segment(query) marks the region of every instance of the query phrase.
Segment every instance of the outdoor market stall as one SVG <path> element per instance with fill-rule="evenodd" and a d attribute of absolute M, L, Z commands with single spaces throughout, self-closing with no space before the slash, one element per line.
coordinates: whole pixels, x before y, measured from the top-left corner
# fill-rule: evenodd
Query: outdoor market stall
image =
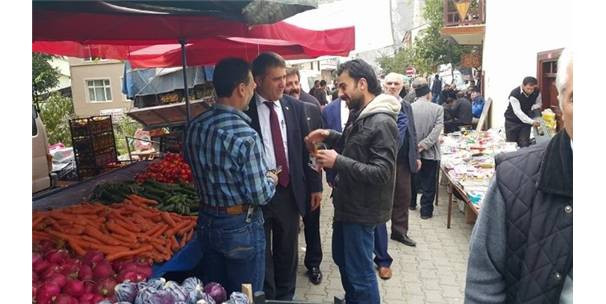
<path fill-rule="evenodd" d="M 504 134 L 495 128 L 487 131 L 472 131 L 454 132 L 442 137 L 443 141 L 441 145 L 442 158 L 440 168 L 442 175 L 447 179 L 449 194 L 447 228 L 450 228 L 453 201 L 452 196 L 454 191 L 465 202 L 467 210 L 477 215 L 480 209 L 491 179 L 495 171 L 494 155 L 504 152 L 511 152 L 517 150 L 516 143 L 505 142 Z"/>
<path fill-rule="evenodd" d="M 150 163 L 143 162 L 119 169 L 61 190 L 50 192 L 33 200 L 32 236 L 34 241 L 33 274 L 33 297 L 37 303 L 97 303 L 104 299 L 143 303 L 195 302 L 242 304 L 250 301 L 236 292 L 228 297 L 221 285 L 209 282 L 204 286 L 197 278 L 188 278 L 180 284 L 158 278 L 167 272 L 192 269 L 200 259 L 201 252 L 195 237 L 196 215 L 199 199 L 191 184 L 191 172 L 179 155 L 168 154 L 163 158 Z M 286 58 L 312 58 L 323 55 L 347 55 L 355 44 L 353 28 L 318 31 L 305 30 L 285 23 L 274 23 L 284 18 L 318 6 L 316 1 L 273 0 L 269 1 L 235 1 L 228 4 L 222 1 L 157 2 L 153 1 L 121 2 L 92 1 L 84 2 L 58 1 L 33 2 L 33 51 L 65 56 L 96 57 L 125 60 L 131 56 L 137 66 L 155 65 L 183 67 L 184 90 L 188 93 L 187 68 L 189 55 L 195 64 L 213 64 L 220 58 L 223 51 L 237 49 L 241 52 L 228 53 L 252 58 L 262 50 L 276 50 L 286 52 Z M 176 103 L 186 125 L 190 118 L 189 94 L 185 94 L 184 112 Z M 220 42 L 221 48 L 213 51 L 212 45 Z"/>

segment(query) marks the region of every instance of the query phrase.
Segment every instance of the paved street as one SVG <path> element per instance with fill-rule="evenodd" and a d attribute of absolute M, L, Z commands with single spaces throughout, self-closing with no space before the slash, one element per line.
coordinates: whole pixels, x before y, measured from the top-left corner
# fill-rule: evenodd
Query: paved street
<path fill-rule="evenodd" d="M 392 266 L 393 276 L 390 280 L 384 281 L 378 278 L 381 296 L 381 302 L 386 304 L 419 303 L 462 303 L 464 291 L 469 239 L 471 234 L 472 226 L 465 223 L 464 215 L 453 206 L 453 217 L 451 229 L 446 229 L 447 206 L 447 198 L 446 187 L 440 186 L 439 206 L 435 206 L 434 217 L 428 220 L 420 220 L 419 211 L 411 211 L 410 220 L 409 236 L 418 243 L 416 247 L 408 247 L 389 239 L 389 252 L 394 260 Z M 344 292 L 341 285 L 338 268 L 332 260 L 331 245 L 333 208 L 329 197 L 330 191 L 325 190 L 321 215 L 321 231 L 324 256 L 321 268 L 324 278 L 321 284 L 317 286 L 310 283 L 305 274 L 306 270 L 303 263 L 305 244 L 303 231 L 299 236 L 300 249 L 296 296 L 297 300 L 304 300 L 313 303 L 332 303 L 333 296 L 343 296 Z M 388 222 L 388 234 L 390 230 Z M 326 184 L 325 189 L 329 189 Z"/>

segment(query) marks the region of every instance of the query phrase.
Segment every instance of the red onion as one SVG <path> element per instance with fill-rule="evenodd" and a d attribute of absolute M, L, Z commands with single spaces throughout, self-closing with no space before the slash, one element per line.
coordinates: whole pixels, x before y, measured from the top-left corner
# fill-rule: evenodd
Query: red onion
<path fill-rule="evenodd" d="M 103 296 L 112 296 L 114 292 L 114 288 L 117 283 L 116 282 L 116 281 L 110 278 L 106 278 L 98 283 L 97 288 L 97 293 Z"/>
<path fill-rule="evenodd" d="M 78 301 L 74 298 L 66 294 L 61 294 L 54 300 L 53 304 L 78 304 Z"/>
<path fill-rule="evenodd" d="M 84 282 L 76 280 L 69 280 L 66 284 L 63 289 L 64 292 L 69 295 L 77 298 L 84 294 L 85 290 Z"/>
<path fill-rule="evenodd" d="M 113 275 L 114 273 L 110 263 L 106 261 L 101 261 L 93 267 L 93 276 L 95 280 L 99 280 L 107 278 Z"/>
<path fill-rule="evenodd" d="M 83 264 L 88 265 L 92 267 L 96 264 L 104 260 L 104 254 L 98 251 L 88 251 L 85 255 L 82 260 Z"/>
<path fill-rule="evenodd" d="M 53 264 L 60 265 L 64 264 L 67 259 L 69 258 L 69 254 L 67 250 L 61 249 L 55 249 L 57 250 L 52 250 L 48 253 L 46 257 L 49 262 Z"/>
<path fill-rule="evenodd" d="M 92 268 L 88 265 L 85 264 L 81 266 L 78 273 L 78 279 L 82 280 L 83 281 L 89 281 L 93 279 L 93 272 Z"/>
<path fill-rule="evenodd" d="M 66 277 L 63 274 L 59 273 L 55 273 L 46 280 L 47 283 L 53 283 L 62 288 L 66 285 L 67 281 Z"/>
<path fill-rule="evenodd" d="M 35 272 L 40 273 L 44 271 L 52 265 L 47 261 L 43 259 L 40 259 L 33 263 L 32 268 Z"/>

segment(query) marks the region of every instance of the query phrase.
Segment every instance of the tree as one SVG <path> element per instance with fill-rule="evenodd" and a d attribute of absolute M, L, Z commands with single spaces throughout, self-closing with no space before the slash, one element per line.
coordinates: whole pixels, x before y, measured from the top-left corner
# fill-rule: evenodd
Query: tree
<path fill-rule="evenodd" d="M 419 74 L 427 74 L 435 72 L 440 64 L 452 63 L 455 66 L 459 64 L 461 55 L 467 48 L 451 42 L 441 36 L 440 32 L 443 26 L 443 6 L 444 2 L 441 0 L 426 0 L 423 15 L 429 26 L 421 32 L 416 38 L 412 47 L 399 52 L 391 58 L 383 57 L 379 59 L 382 69 L 402 73 L 409 66 L 414 66 Z M 396 68 L 398 70 L 390 70 Z"/>
<path fill-rule="evenodd" d="M 115 136 L 116 144 L 116 148 L 119 155 L 123 155 L 128 152 L 127 145 L 128 144 L 125 138 L 126 136 L 133 137 L 136 130 L 143 127 L 141 124 L 127 116 L 123 116 L 114 127 Z"/>
<path fill-rule="evenodd" d="M 59 81 L 58 79 L 60 75 L 57 69 L 53 68 L 48 61 L 52 59 L 52 56 L 38 53 L 32 53 L 32 99 L 37 105 L 47 95 L 50 90 L 58 85 Z"/>
<path fill-rule="evenodd" d="M 46 128 L 49 144 L 59 143 L 60 142 L 67 146 L 71 146 L 71 134 L 68 121 L 74 112 L 73 107 L 73 103 L 71 99 L 60 95 L 58 92 L 49 94 L 51 95 L 40 105 L 41 117 Z"/>

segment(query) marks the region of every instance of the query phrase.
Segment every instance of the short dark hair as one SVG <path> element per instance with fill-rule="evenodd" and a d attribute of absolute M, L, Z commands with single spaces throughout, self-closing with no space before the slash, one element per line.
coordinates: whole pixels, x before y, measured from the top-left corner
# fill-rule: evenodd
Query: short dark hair
<path fill-rule="evenodd" d="M 524 86 L 529 85 L 537 85 L 538 83 L 537 79 L 534 77 L 530 76 L 523 78 L 523 84 Z"/>
<path fill-rule="evenodd" d="M 435 79 L 439 79 L 439 75 L 437 73 L 435 76 Z"/>
<path fill-rule="evenodd" d="M 318 84 L 321 82 L 319 80 L 315 80 L 314 83 L 314 85 Z"/>
<path fill-rule="evenodd" d="M 297 75 L 297 77 L 300 81 L 300 73 L 298 69 L 290 67 L 291 68 L 287 68 L 286 72 L 286 76 Z"/>
<path fill-rule="evenodd" d="M 250 65 L 244 59 L 230 57 L 223 59 L 216 65 L 213 74 L 213 82 L 216 93 L 218 97 L 230 97 L 237 86 L 242 83 L 248 85 L 251 80 L 249 79 Z"/>
<path fill-rule="evenodd" d="M 252 65 L 252 73 L 254 77 L 261 76 L 265 74 L 268 68 L 281 67 L 286 67 L 286 64 L 283 58 L 279 54 L 272 52 L 264 52 L 259 55 L 253 60 Z"/>
<path fill-rule="evenodd" d="M 321 80 L 320 83 L 321 86 L 325 86 L 327 84 L 325 80 Z"/>
<path fill-rule="evenodd" d="M 343 72 L 347 71 L 350 77 L 352 77 L 356 82 L 363 78 L 367 80 L 368 86 L 368 91 L 375 95 L 380 95 L 382 91 L 379 81 L 373 69 L 368 63 L 361 59 L 354 59 L 339 65 L 337 69 L 337 75 L 341 75 Z"/>

